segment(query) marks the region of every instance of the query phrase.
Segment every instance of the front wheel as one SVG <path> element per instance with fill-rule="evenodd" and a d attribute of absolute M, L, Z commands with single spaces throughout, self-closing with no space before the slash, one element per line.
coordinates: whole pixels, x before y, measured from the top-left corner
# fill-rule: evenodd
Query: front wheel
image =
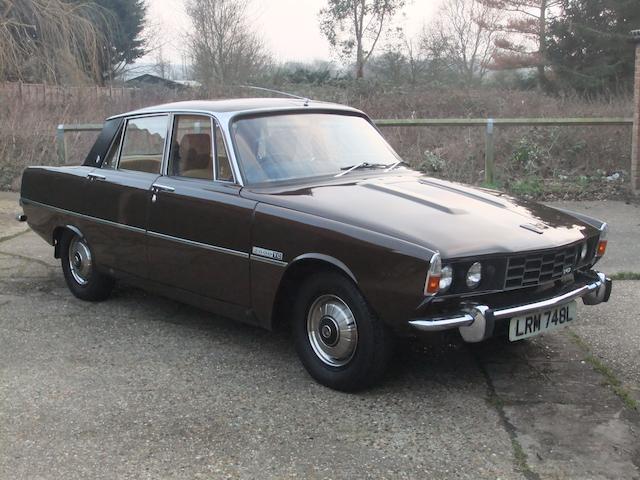
<path fill-rule="evenodd" d="M 105 300 L 110 294 L 114 285 L 113 279 L 97 271 L 94 262 L 92 252 L 85 238 L 81 237 L 73 232 L 65 231 L 60 240 L 60 257 L 65 280 L 69 289 L 74 296 L 83 300 L 90 301 L 98 301 Z"/>
<path fill-rule="evenodd" d="M 380 320 L 376 317 L 355 285 L 348 279 L 338 273 L 319 273 L 308 279 L 302 286 L 297 296 L 293 311 L 293 326 L 296 349 L 303 364 L 312 377 L 322 384 L 336 390 L 353 391 L 369 387 L 381 379 L 385 371 L 391 352 L 391 336 Z"/>

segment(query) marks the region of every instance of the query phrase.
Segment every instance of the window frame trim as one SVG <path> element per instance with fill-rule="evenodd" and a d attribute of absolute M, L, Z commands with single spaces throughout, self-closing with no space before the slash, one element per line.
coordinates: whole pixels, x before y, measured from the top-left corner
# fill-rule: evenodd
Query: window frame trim
<path fill-rule="evenodd" d="M 120 171 L 138 173 L 145 173 L 155 175 L 162 175 L 163 167 L 167 153 L 167 145 L 169 137 L 169 133 L 171 132 L 170 124 L 167 124 L 161 159 L 160 170 L 158 173 L 152 172 L 145 172 L 138 170 L 122 169 L 120 166 L 122 151 L 127 128 L 130 121 L 141 118 L 158 117 L 167 117 L 168 121 L 171 117 L 170 112 L 155 112 L 143 114 L 127 116 L 122 126 L 122 133 L 117 153 L 117 162 L 113 169 L 115 171 Z"/>
<path fill-rule="evenodd" d="M 232 162 L 224 133 L 224 131 L 216 118 L 212 116 L 213 121 L 212 126 L 213 130 L 213 134 L 212 138 L 214 146 L 214 173 L 215 181 L 228 184 L 237 184 L 236 177 Z M 224 180 L 218 179 L 218 147 L 216 139 L 216 133 L 218 129 L 222 140 L 222 146 L 225 150 L 227 162 L 232 175 L 232 180 Z"/>
<path fill-rule="evenodd" d="M 232 185 L 240 185 L 237 178 L 230 156 L 224 132 L 219 121 L 213 114 L 199 111 L 187 111 L 175 111 L 167 112 L 170 118 L 167 139 L 165 146 L 165 154 L 163 158 L 163 163 L 160 174 L 169 178 L 178 178 L 188 180 L 197 180 L 207 182 L 213 182 Z M 170 146 L 172 141 L 175 128 L 175 119 L 180 116 L 195 117 L 193 116 L 205 117 L 210 120 L 211 148 L 213 157 L 212 166 L 212 179 L 206 179 L 176 175 L 169 175 L 168 166 L 171 150 Z M 222 180 L 217 178 L 217 147 L 215 139 L 215 129 L 219 127 L 233 180 Z"/>

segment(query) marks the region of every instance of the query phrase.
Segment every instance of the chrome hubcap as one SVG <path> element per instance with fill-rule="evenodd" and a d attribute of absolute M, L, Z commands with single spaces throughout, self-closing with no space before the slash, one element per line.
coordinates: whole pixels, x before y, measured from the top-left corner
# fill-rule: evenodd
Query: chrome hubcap
<path fill-rule="evenodd" d="M 350 309 L 344 301 L 335 295 L 322 295 L 313 302 L 307 314 L 307 330 L 309 341 L 316 355 L 326 364 L 334 367 L 346 365 L 352 358 L 356 350 L 358 337 L 356 320 Z"/>
<path fill-rule="evenodd" d="M 84 240 L 76 236 L 71 241 L 69 247 L 69 262 L 71 274 L 76 282 L 81 285 L 86 285 L 90 278 L 92 267 L 92 259 L 90 251 Z"/>

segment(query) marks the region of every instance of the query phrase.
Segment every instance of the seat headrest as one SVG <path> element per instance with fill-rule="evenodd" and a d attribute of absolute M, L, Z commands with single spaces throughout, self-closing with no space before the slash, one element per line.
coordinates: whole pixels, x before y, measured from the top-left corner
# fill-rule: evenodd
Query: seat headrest
<path fill-rule="evenodd" d="M 182 138 L 180 144 L 180 154 L 182 170 L 202 169 L 209 168 L 212 164 L 211 138 L 209 134 L 185 134 Z"/>

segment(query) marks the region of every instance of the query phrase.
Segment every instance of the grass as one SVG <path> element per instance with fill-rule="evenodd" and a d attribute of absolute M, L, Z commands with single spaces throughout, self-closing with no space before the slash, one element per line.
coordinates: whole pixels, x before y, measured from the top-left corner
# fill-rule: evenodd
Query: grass
<path fill-rule="evenodd" d="M 578 347 L 585 352 L 585 356 L 584 360 L 591 365 L 594 370 L 602 375 L 605 380 L 605 384 L 609 386 L 615 394 L 619 397 L 626 407 L 632 410 L 640 411 L 640 404 L 635 400 L 617 377 L 614 372 L 592 353 L 589 345 L 577 334 L 573 331 L 569 330 L 570 335 Z"/>
<path fill-rule="evenodd" d="M 584 360 L 591 364 L 594 369 L 606 378 L 606 382 L 629 409 L 635 410 L 639 410 L 639 406 L 637 402 L 624 387 L 611 369 L 604 364 L 596 357 L 592 355 L 588 355 Z"/>
<path fill-rule="evenodd" d="M 524 474 L 526 478 L 530 477 L 533 473 L 527 462 L 527 456 L 522 446 L 516 438 L 512 438 L 511 440 L 515 463 L 517 468 Z"/>
<path fill-rule="evenodd" d="M 610 275 L 611 280 L 640 280 L 640 273 L 638 272 L 622 271 L 624 272 L 620 272 Z"/>

